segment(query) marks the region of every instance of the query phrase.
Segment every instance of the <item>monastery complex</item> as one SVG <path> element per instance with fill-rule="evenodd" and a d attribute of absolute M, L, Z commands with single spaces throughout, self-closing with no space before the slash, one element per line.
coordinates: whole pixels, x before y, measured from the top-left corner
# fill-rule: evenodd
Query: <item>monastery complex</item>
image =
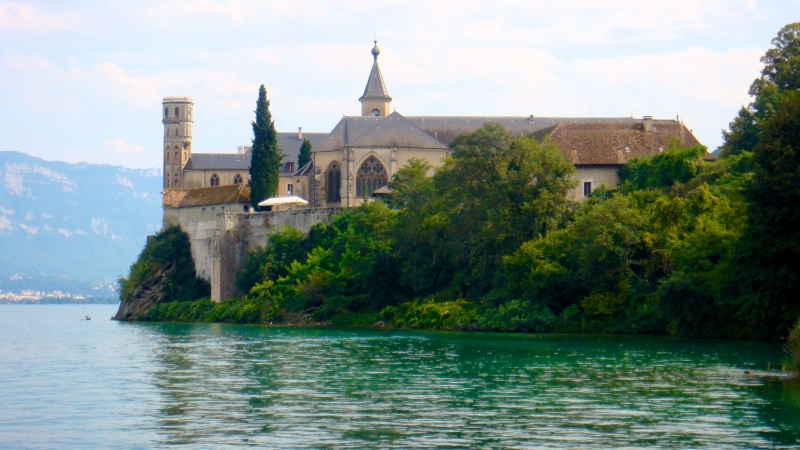
<path fill-rule="evenodd" d="M 651 117 L 598 117 L 584 118 L 521 116 L 405 116 L 391 109 L 391 100 L 378 63 L 380 51 L 376 43 L 372 49 L 373 63 L 363 94 L 359 99 L 361 112 L 360 116 L 344 116 L 328 133 L 277 132 L 277 143 L 283 155 L 277 196 L 295 195 L 307 200 L 310 208 L 276 213 L 250 214 L 248 182 L 251 151 L 250 146 L 240 146 L 237 153 L 196 153 L 192 152 L 193 102 L 191 97 L 165 97 L 163 101 L 164 148 L 163 159 L 163 190 L 164 224 L 177 223 L 189 234 L 198 275 L 210 280 L 212 285 L 212 300 L 217 301 L 236 295 L 232 279 L 246 251 L 266 243 L 266 236 L 280 226 L 291 226 L 306 232 L 314 223 L 328 220 L 338 208 L 352 207 L 388 190 L 386 186 L 394 174 L 412 158 L 425 159 L 432 167 L 439 167 L 450 153 L 449 143 L 457 134 L 474 132 L 487 123 L 499 123 L 515 137 L 528 136 L 540 140 L 549 135 L 565 157 L 576 166 L 577 185 L 568 195 L 578 202 L 600 186 L 614 187 L 619 184 L 618 169 L 632 158 L 656 155 L 666 149 L 673 138 L 686 148 L 700 143 L 679 120 L 658 120 Z M 298 168 L 299 150 L 305 138 L 312 144 L 311 162 Z"/>

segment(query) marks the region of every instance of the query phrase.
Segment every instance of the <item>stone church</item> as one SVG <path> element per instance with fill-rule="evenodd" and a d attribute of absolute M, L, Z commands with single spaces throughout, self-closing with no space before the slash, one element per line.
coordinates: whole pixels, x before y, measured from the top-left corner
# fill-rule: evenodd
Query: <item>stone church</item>
<path fill-rule="evenodd" d="M 359 99 L 362 113 L 358 116 L 344 116 L 329 133 L 279 132 L 278 145 L 285 156 L 281 166 L 278 196 L 295 195 L 307 199 L 313 207 L 349 207 L 358 205 L 385 186 L 396 171 L 413 158 L 425 159 L 432 167 L 439 167 L 451 151 L 448 144 L 456 135 L 475 131 L 487 123 L 500 123 L 514 136 L 530 136 L 540 140 L 549 135 L 565 157 L 576 166 L 577 186 L 569 195 L 579 201 L 600 186 L 614 187 L 619 184 L 618 169 L 632 158 L 655 155 L 664 150 L 673 138 L 686 148 L 700 143 L 680 121 L 625 117 L 593 117 L 581 118 L 520 116 L 405 116 L 391 109 L 392 98 L 389 94 L 378 63 L 380 51 L 376 43 L 372 49 L 373 63 L 363 94 Z M 246 192 L 251 151 L 248 146 L 241 146 L 236 153 L 192 153 L 193 100 L 189 97 L 164 97 L 163 104 L 164 144 L 163 172 L 165 219 L 167 209 L 190 207 L 215 210 L 213 205 L 218 201 L 223 212 L 227 201 L 229 210 L 247 211 Z M 312 162 L 303 167 L 298 167 L 298 154 L 304 138 L 312 143 Z M 220 195 L 212 195 L 217 189 L 192 190 L 228 186 Z M 231 186 L 242 186 L 238 191 Z"/>

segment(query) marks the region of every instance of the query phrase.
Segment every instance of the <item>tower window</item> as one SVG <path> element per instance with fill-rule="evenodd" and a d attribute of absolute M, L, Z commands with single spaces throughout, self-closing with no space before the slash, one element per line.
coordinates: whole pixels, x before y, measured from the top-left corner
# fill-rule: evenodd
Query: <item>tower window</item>
<path fill-rule="evenodd" d="M 210 180 L 210 186 L 219 186 L 220 181 L 219 178 L 216 173 L 215 173 L 211 175 Z"/>
<path fill-rule="evenodd" d="M 177 129 L 175 129 L 175 136 L 177 137 L 179 134 L 179 130 Z"/>
<path fill-rule="evenodd" d="M 380 161 L 374 156 L 370 156 L 361 166 L 358 171 L 356 178 L 356 195 L 359 197 L 370 197 L 375 190 L 387 185 L 388 180 L 386 170 Z"/>
<path fill-rule="evenodd" d="M 179 156 L 179 152 L 175 152 L 175 155 L 174 156 L 176 161 L 177 161 Z"/>
<path fill-rule="evenodd" d="M 168 115 L 168 108 L 165 107 L 164 114 L 165 117 L 169 116 Z"/>
<path fill-rule="evenodd" d="M 175 112 L 175 116 L 178 117 L 179 115 L 179 109 L 177 106 L 174 111 Z"/>
<path fill-rule="evenodd" d="M 240 174 L 237 173 L 234 177 L 233 181 L 235 185 L 236 184 L 242 184 L 243 180 L 243 179 Z"/>

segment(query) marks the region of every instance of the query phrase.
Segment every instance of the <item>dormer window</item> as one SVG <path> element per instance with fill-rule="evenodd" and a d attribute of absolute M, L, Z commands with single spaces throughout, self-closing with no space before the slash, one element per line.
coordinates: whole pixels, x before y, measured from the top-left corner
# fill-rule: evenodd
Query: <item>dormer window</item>
<path fill-rule="evenodd" d="M 380 115 L 380 111 L 377 109 L 372 109 L 371 114 L 374 117 L 379 117 Z"/>
<path fill-rule="evenodd" d="M 287 162 L 286 164 L 286 168 L 287 172 L 294 172 L 294 162 Z"/>

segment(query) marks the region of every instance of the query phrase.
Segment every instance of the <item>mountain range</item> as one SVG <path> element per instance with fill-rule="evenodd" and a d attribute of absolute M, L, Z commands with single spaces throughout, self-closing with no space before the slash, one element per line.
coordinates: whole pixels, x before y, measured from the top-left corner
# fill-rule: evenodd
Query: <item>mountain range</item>
<path fill-rule="evenodd" d="M 77 294 L 107 296 L 119 275 L 127 275 L 128 269 L 144 246 L 147 235 L 155 233 L 161 226 L 161 199 L 162 175 L 158 169 L 131 169 L 118 166 L 47 161 L 18 152 L 2 151 L 0 155 L 0 293 L 23 289 L 69 289 Z"/>

